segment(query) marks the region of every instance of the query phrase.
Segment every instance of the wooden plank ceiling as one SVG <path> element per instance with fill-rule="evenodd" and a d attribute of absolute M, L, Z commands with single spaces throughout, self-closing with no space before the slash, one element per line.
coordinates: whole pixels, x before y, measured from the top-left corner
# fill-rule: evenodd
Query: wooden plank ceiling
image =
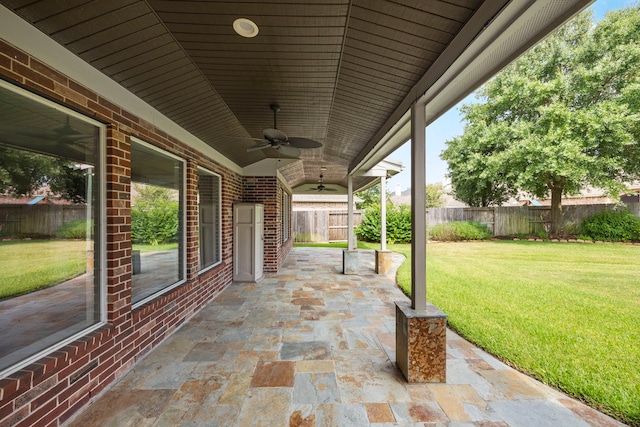
<path fill-rule="evenodd" d="M 280 155 L 273 149 L 246 152 L 257 142 L 246 137 L 261 138 L 263 129 L 273 127 L 272 102 L 280 105 L 277 127 L 289 136 L 309 138 L 321 142 L 324 147 L 302 150 L 301 160 L 282 171 L 291 186 L 317 181 L 321 167 L 326 167 L 325 182 L 345 185 L 349 165 L 480 6 L 482 0 L 315 0 L 311 2 L 290 0 L 270 1 L 229 0 L 170 1 L 166 0 L 68 0 L 64 1 L 0 0 L 4 5 L 239 165 L 245 166 L 265 158 Z M 232 28 L 233 20 L 242 17 L 250 19 L 259 26 L 259 34 L 253 38 L 241 38 Z"/>

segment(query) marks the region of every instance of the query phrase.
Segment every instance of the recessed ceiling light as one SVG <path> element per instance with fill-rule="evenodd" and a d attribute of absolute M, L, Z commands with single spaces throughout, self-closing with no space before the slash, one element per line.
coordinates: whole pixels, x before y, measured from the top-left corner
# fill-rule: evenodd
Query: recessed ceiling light
<path fill-rule="evenodd" d="M 320 168 L 322 171 L 326 171 L 328 169 L 326 167 L 322 167 Z"/>
<path fill-rule="evenodd" d="M 236 33 L 243 37 L 251 38 L 256 36 L 259 31 L 258 26 L 252 21 L 248 19 L 244 18 L 237 18 L 233 23 L 233 27 Z"/>

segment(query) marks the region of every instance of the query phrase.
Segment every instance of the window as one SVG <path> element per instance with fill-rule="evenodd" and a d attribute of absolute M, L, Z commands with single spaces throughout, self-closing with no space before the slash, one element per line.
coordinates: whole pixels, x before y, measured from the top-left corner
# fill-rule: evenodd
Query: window
<path fill-rule="evenodd" d="M 200 269 L 203 270 L 221 263 L 221 181 L 220 176 L 203 169 L 198 168 L 198 196 L 199 218 L 199 229 Z"/>
<path fill-rule="evenodd" d="M 102 144 L 105 130 L 104 125 L 0 80 L 0 272 L 0 377 L 22 367 L 98 327 L 104 322 L 105 302 L 103 290 L 104 238 L 102 211 L 104 190 Z"/>
<path fill-rule="evenodd" d="M 283 230 L 282 235 L 282 243 L 286 242 L 289 238 L 290 228 L 290 196 L 287 192 L 283 192 L 282 214 L 283 218 L 282 223 Z"/>
<path fill-rule="evenodd" d="M 184 161 L 147 144 L 132 138 L 131 151 L 132 184 L 131 191 L 131 231 L 133 248 L 132 255 L 133 274 L 132 279 L 132 301 L 135 307 L 141 305 L 184 282 L 185 278 L 184 188 Z"/>

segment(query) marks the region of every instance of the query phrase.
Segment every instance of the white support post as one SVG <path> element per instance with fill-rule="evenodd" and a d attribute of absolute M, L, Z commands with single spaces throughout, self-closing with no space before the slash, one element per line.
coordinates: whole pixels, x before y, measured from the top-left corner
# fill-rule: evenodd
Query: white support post
<path fill-rule="evenodd" d="M 380 179 L 381 193 L 381 212 L 380 210 L 381 216 L 381 251 L 386 251 L 386 176 L 382 175 Z"/>
<path fill-rule="evenodd" d="M 347 229 L 348 237 L 347 235 L 348 243 L 348 250 L 352 251 L 356 249 L 354 227 L 354 207 L 353 186 L 352 177 L 349 173 L 348 178 L 348 222 Z"/>
<path fill-rule="evenodd" d="M 426 310 L 426 199 L 425 195 L 426 179 L 426 167 L 425 104 L 417 102 L 411 106 L 411 194 L 412 198 L 411 207 L 412 231 L 412 263 L 411 270 L 412 310 Z"/>

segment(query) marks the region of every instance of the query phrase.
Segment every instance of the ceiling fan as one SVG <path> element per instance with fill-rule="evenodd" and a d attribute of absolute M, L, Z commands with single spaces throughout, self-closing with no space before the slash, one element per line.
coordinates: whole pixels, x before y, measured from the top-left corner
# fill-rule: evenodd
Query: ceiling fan
<path fill-rule="evenodd" d="M 325 191 L 334 192 L 338 191 L 337 189 L 326 187 L 323 183 L 323 176 L 324 175 L 320 174 L 319 186 L 313 187 L 307 190 L 308 191 L 316 191 L 321 192 Z"/>
<path fill-rule="evenodd" d="M 60 126 L 52 129 L 29 126 L 0 125 L 0 141 L 5 145 L 14 145 L 34 151 L 49 154 L 67 156 L 72 153 L 76 156 L 81 155 L 83 156 L 91 151 L 91 144 L 87 144 L 81 140 L 93 139 L 96 136 L 89 134 L 84 134 L 71 126 L 69 116 L 67 116 L 65 122 Z"/>
<path fill-rule="evenodd" d="M 74 143 L 77 141 L 93 137 L 93 135 L 82 134 L 82 133 L 71 126 L 69 116 L 66 116 L 65 122 L 63 125 L 53 129 L 47 129 L 35 127 L 23 126 L 2 126 L 1 129 L 6 132 L 11 132 L 18 135 L 51 141 L 67 143 Z"/>
<path fill-rule="evenodd" d="M 260 150 L 267 148 L 273 148 L 285 155 L 291 157 L 300 157 L 300 149 L 309 149 L 322 147 L 321 143 L 310 139 L 299 137 L 289 137 L 281 131 L 277 129 L 277 113 L 280 109 L 279 105 L 275 104 L 271 104 L 270 107 L 273 112 L 274 124 L 273 128 L 263 130 L 264 139 L 257 139 L 263 142 L 251 147 L 247 148 L 248 152 Z"/>

